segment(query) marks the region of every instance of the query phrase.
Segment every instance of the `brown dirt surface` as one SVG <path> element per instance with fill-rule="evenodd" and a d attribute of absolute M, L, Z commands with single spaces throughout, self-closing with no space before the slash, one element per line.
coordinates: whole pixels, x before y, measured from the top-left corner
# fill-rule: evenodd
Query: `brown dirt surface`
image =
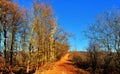
<path fill-rule="evenodd" d="M 45 71 L 40 72 L 39 70 L 36 70 L 35 74 L 90 74 L 90 73 L 82 69 L 80 69 L 76 67 L 75 67 L 73 62 L 69 61 L 70 60 L 69 55 L 70 57 L 70 53 L 67 53 L 64 57 L 60 58 L 62 59 L 60 60 L 59 61 L 55 63 L 53 68 Z"/>

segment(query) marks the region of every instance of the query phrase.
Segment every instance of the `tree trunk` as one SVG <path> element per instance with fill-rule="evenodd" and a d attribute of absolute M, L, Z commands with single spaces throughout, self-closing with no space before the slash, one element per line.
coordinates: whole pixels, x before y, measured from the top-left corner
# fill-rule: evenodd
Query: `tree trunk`
<path fill-rule="evenodd" d="M 12 36 L 12 40 L 10 52 L 10 65 L 14 64 L 13 63 L 13 56 L 14 46 L 15 34 L 15 29 L 13 25 Z"/>
<path fill-rule="evenodd" d="M 6 57 L 7 53 L 6 55 L 7 50 L 6 52 L 7 48 L 7 42 L 6 44 L 7 33 L 6 26 L 7 24 L 6 21 L 7 23 L 6 18 L 6 14 L 4 14 L 4 18 L 3 25 L 4 37 L 4 56 L 5 64 L 4 62 L 5 66 L 7 62 L 7 55 Z"/>
<path fill-rule="evenodd" d="M 7 58 L 6 53 L 6 41 L 7 35 L 6 26 L 4 24 L 4 30 L 3 28 L 4 34 L 4 55 L 5 65 L 7 63 L 6 58 Z"/>

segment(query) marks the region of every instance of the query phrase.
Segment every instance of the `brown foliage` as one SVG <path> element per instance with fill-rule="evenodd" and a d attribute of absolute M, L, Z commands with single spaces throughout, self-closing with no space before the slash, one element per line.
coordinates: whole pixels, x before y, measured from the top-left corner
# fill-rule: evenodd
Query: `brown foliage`
<path fill-rule="evenodd" d="M 57 28 L 58 28 L 56 20 L 53 13 L 52 8 L 48 3 L 37 2 L 33 2 L 33 12 L 29 13 L 27 13 L 28 11 L 23 8 L 23 9 L 16 3 L 11 2 L 13 1 L 7 0 L 0 0 L 0 32 L 2 36 L 3 33 L 3 39 L 1 36 L 1 41 L 2 40 L 4 44 L 2 46 L 3 49 L 1 50 L 2 52 L 1 56 L 5 55 L 4 56 L 4 61 L 2 56 L 0 64 L 1 66 L 1 64 L 6 68 L 5 71 L 8 72 L 7 69 L 11 68 L 10 70 L 11 72 L 12 67 L 16 67 L 13 71 L 15 70 L 16 74 L 17 72 L 19 73 L 20 71 L 25 73 L 24 70 L 30 71 L 35 68 L 37 68 L 43 65 L 48 62 L 55 61 L 59 59 L 65 54 L 68 52 L 69 48 L 69 44 L 67 41 L 67 35 L 64 31 L 64 35 L 63 33 L 59 33 Z"/>

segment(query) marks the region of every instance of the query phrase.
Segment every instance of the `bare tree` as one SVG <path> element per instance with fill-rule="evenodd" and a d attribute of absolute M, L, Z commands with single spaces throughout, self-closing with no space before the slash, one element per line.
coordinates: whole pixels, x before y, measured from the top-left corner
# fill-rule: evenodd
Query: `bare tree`
<path fill-rule="evenodd" d="M 119 18 L 120 20 L 120 15 L 119 10 L 115 11 L 117 10 L 113 10 L 111 11 L 106 12 L 103 14 L 98 16 L 96 23 L 91 25 L 88 30 L 89 30 L 86 34 L 86 36 L 90 39 L 97 40 L 95 41 L 99 42 L 102 47 L 102 49 L 106 52 L 104 60 L 104 71 L 103 73 L 105 74 L 111 71 L 107 70 L 111 68 L 109 66 L 111 65 L 112 61 L 116 62 L 113 60 L 115 58 L 113 53 L 116 53 L 112 51 L 116 51 L 117 52 L 116 55 L 119 55 L 118 52 L 119 54 L 119 42 L 120 44 L 119 39 L 120 38 L 119 35 L 120 33 L 118 28 L 120 28 L 119 22 L 120 24 Z M 119 61 L 118 59 L 115 61 Z M 119 56 L 115 57 L 117 58 Z M 115 63 L 114 64 L 115 66 Z"/>
<path fill-rule="evenodd" d="M 98 64 L 99 58 L 100 54 L 99 56 L 100 47 L 99 43 L 95 42 L 97 41 L 92 41 L 92 39 L 89 44 L 89 48 L 88 46 L 87 51 L 89 52 L 89 56 L 88 54 L 89 58 L 90 64 L 92 68 L 92 74 L 95 74 L 95 70 L 98 68 Z"/>

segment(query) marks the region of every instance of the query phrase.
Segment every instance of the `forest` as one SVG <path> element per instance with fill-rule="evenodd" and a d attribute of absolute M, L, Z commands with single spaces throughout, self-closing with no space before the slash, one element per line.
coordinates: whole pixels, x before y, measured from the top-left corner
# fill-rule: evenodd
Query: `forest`
<path fill-rule="evenodd" d="M 0 0 L 0 74 L 120 74 L 120 10 L 116 8 L 113 9 L 109 11 L 106 11 L 100 15 L 98 15 L 95 21 L 92 25 L 91 23 L 84 32 L 84 34 L 89 41 L 88 46 L 85 51 L 69 51 L 70 49 L 69 37 L 73 37 L 72 33 L 67 32 L 59 26 L 58 22 L 56 21 L 58 20 L 54 14 L 53 9 L 50 3 L 48 2 L 43 2 L 40 0 L 32 0 L 32 8 L 30 9 L 25 8 L 20 6 L 19 5 L 18 3 L 12 0 Z"/>

